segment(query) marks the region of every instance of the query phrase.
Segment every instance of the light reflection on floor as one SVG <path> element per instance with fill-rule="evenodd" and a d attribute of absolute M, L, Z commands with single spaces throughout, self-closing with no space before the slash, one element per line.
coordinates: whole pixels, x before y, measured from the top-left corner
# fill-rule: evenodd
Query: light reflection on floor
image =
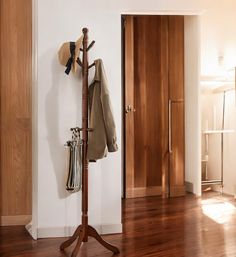
<path fill-rule="evenodd" d="M 223 197 L 218 197 L 220 198 L 212 198 L 204 200 L 201 200 L 201 206 L 203 214 L 207 216 L 219 224 L 224 224 L 230 221 L 232 217 L 232 216 L 236 214 L 236 208 L 233 204 L 229 202 L 225 199 L 225 201 Z"/>

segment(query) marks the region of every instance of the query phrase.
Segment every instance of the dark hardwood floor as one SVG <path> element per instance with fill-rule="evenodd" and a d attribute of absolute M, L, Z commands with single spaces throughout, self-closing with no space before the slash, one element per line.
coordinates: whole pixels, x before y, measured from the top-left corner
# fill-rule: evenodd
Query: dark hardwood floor
<path fill-rule="evenodd" d="M 230 197 L 213 194 L 209 194 L 201 198 L 196 198 L 190 194 L 184 197 L 165 199 L 154 197 L 131 199 L 123 201 L 123 214 L 124 234 L 110 235 L 104 236 L 105 239 L 119 247 L 122 252 L 116 256 L 143 257 L 229 257 L 236 257 L 236 211 L 235 206 L 236 201 Z M 0 257 L 6 257 L 10 256 L 21 257 L 61 257 L 70 256 L 72 247 L 63 253 L 59 251 L 59 247 L 64 238 L 32 240 L 22 226 L 16 227 L 0 227 Z M 91 238 L 88 243 L 82 246 L 81 253 L 77 256 L 84 257 L 96 257 L 94 256 L 107 257 L 112 256 L 112 254 L 97 243 Z"/>

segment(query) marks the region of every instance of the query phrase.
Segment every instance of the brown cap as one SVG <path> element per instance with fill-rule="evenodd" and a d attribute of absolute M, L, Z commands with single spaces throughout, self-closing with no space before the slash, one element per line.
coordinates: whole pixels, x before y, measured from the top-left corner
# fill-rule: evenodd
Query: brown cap
<path fill-rule="evenodd" d="M 75 42 L 67 42 L 63 43 L 59 50 L 58 55 L 59 61 L 62 65 L 67 67 L 66 71 L 66 74 L 69 74 L 71 70 L 71 68 L 74 73 L 77 71 L 78 65 L 77 60 L 79 56 L 82 43 L 83 39 L 83 36 L 82 36 Z"/>

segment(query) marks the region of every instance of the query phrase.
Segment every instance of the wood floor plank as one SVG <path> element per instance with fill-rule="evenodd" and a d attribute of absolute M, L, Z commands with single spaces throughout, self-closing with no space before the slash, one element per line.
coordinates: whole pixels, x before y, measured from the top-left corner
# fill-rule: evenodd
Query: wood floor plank
<path fill-rule="evenodd" d="M 207 197 L 199 198 L 189 195 L 183 197 L 168 199 L 163 199 L 156 197 L 152 197 L 129 199 L 123 201 L 123 218 L 124 230 L 123 234 L 104 236 L 104 239 L 120 248 L 121 253 L 115 256 L 130 257 L 236 257 L 236 203 L 233 198 L 225 196 L 208 194 Z M 59 251 L 60 244 L 65 240 L 64 238 L 42 239 L 37 241 L 33 241 L 22 226 L 16 226 L 14 227 L 0 227 L 0 257 L 7 257 L 13 256 L 18 257 L 61 257 L 70 256 L 73 246 L 63 253 Z M 90 239 L 88 243 L 83 245 L 78 257 L 110 257 L 114 255 L 101 246 L 94 240 Z"/>

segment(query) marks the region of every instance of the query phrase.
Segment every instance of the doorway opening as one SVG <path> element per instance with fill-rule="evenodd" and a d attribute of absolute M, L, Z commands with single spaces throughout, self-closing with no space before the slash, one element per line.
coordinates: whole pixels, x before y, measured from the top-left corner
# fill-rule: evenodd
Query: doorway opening
<path fill-rule="evenodd" d="M 197 50 L 195 54 L 199 54 L 199 44 L 194 42 L 194 37 L 198 39 L 198 22 L 194 16 L 174 15 L 122 15 L 123 75 L 123 121 L 124 157 L 123 194 L 125 198 L 152 196 L 172 197 L 185 195 L 186 191 L 199 194 L 201 189 L 200 158 L 200 125 L 199 116 L 200 108 L 198 99 L 199 95 L 198 90 L 199 60 L 195 55 L 191 58 L 193 47 Z M 189 123 L 192 119 L 197 126 L 196 129 L 191 129 Z M 186 103 L 192 107 L 192 113 L 185 109 Z M 191 156 L 186 154 L 186 149 L 191 149 Z M 190 137 L 196 142 L 194 150 Z M 191 61 L 194 65 L 186 67 Z M 193 162 L 198 164 L 192 169 Z M 190 31 L 189 27 L 196 28 Z"/>

